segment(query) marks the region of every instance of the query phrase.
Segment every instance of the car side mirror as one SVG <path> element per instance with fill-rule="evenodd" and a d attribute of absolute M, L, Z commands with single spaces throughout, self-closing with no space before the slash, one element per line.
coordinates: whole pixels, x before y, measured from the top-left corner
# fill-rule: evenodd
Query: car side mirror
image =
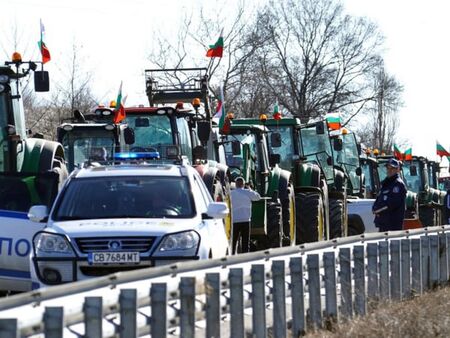
<path fill-rule="evenodd" d="M 409 167 L 410 171 L 410 176 L 417 176 L 417 167 L 413 165 Z"/>
<path fill-rule="evenodd" d="M 355 172 L 357 176 L 361 176 L 362 172 L 362 171 L 361 167 L 357 167 L 355 171 Z"/>
<path fill-rule="evenodd" d="M 197 132 L 199 139 L 200 140 L 202 144 L 206 144 L 210 138 L 211 126 L 210 122 L 206 121 L 198 121 L 197 124 Z"/>
<path fill-rule="evenodd" d="M 48 210 L 47 206 L 43 205 L 34 205 L 29 209 L 28 216 L 29 219 L 34 222 L 40 222 L 45 221 L 48 217 Z"/>
<path fill-rule="evenodd" d="M 343 142 L 341 138 L 334 138 L 333 141 L 333 149 L 336 151 L 342 151 L 343 147 Z"/>
<path fill-rule="evenodd" d="M 127 145 L 134 144 L 135 142 L 135 137 L 134 130 L 132 128 L 128 127 L 124 129 L 124 138 L 125 142 Z"/>
<path fill-rule="evenodd" d="M 270 154 L 269 159 L 269 165 L 272 167 L 276 166 L 275 165 L 280 163 L 281 159 L 280 154 Z"/>
<path fill-rule="evenodd" d="M 272 133 L 270 137 L 270 144 L 272 148 L 277 148 L 281 147 L 281 135 L 282 134 L 274 132 L 276 133 Z"/>
<path fill-rule="evenodd" d="M 331 156 L 330 156 L 328 157 L 327 158 L 327 165 L 329 166 L 333 165 L 333 161 Z"/>
<path fill-rule="evenodd" d="M 240 155 L 241 153 L 241 145 L 240 141 L 234 140 L 236 141 L 232 141 L 231 146 L 232 144 L 232 154 L 235 155 Z"/>
<path fill-rule="evenodd" d="M 38 92 L 48 92 L 49 90 L 49 84 L 50 84 L 48 71 L 35 71 L 34 74 L 34 83 L 35 91 Z"/>
<path fill-rule="evenodd" d="M 229 210 L 227 204 L 223 202 L 212 202 L 207 206 L 206 216 L 208 216 L 215 219 L 222 219 L 224 218 L 229 214 Z"/>
<path fill-rule="evenodd" d="M 316 132 L 317 135 L 321 135 L 325 133 L 324 123 L 322 122 L 317 122 L 315 126 Z"/>

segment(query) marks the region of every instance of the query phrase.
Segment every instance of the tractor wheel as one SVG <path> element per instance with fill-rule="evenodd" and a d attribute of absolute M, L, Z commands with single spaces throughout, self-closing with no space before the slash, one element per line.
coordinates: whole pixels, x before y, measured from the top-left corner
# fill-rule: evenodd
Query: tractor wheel
<path fill-rule="evenodd" d="M 324 218 L 322 197 L 320 193 L 300 193 L 296 195 L 296 238 L 297 244 L 319 241 L 323 236 L 323 228 L 325 223 Z"/>
<path fill-rule="evenodd" d="M 345 223 L 344 220 L 345 215 L 344 214 L 344 204 L 343 200 L 337 199 L 330 199 L 329 202 L 330 225 L 330 239 L 336 238 L 338 237 L 342 237 L 344 233 L 344 229 L 343 228 Z"/>
<path fill-rule="evenodd" d="M 282 231 L 283 227 L 282 220 L 282 208 L 280 203 L 273 202 L 269 202 L 267 209 L 267 242 L 268 248 L 274 248 L 282 246 Z"/>
<path fill-rule="evenodd" d="M 283 237 L 282 242 L 283 246 L 290 246 L 291 244 L 295 244 L 295 196 L 292 187 L 288 187 L 288 198 L 281 200 L 282 211 L 283 233 Z"/>
<path fill-rule="evenodd" d="M 436 212 L 435 208 L 423 206 L 425 207 L 420 207 L 419 214 L 419 218 L 424 227 L 431 227 L 436 225 Z"/>

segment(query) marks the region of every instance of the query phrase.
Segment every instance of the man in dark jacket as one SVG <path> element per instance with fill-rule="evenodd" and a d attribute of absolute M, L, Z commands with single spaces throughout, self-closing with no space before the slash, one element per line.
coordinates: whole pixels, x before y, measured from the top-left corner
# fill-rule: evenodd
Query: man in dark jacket
<path fill-rule="evenodd" d="M 406 206 L 406 188 L 402 180 L 399 175 L 400 169 L 400 162 L 392 158 L 386 163 L 387 171 L 387 176 L 383 181 L 380 191 L 373 205 L 372 210 L 375 216 L 374 224 L 379 228 L 380 232 L 398 230 L 402 230 Z"/>

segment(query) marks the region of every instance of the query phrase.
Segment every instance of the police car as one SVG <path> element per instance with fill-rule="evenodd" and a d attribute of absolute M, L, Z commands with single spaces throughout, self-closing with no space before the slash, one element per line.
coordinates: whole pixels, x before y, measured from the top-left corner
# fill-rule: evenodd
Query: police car
<path fill-rule="evenodd" d="M 100 165 L 75 171 L 68 179 L 57 197 L 49 214 L 46 206 L 32 206 L 29 212 L 30 219 L 39 222 L 47 222 L 47 226 L 33 237 L 33 251 L 31 257 L 31 275 L 34 288 L 75 281 L 117 272 L 168 264 L 176 261 L 204 259 L 222 257 L 230 252 L 222 219 L 229 213 L 226 203 L 213 202 L 209 193 L 201 178 L 195 169 L 189 166 L 172 164 L 121 165 Z"/>

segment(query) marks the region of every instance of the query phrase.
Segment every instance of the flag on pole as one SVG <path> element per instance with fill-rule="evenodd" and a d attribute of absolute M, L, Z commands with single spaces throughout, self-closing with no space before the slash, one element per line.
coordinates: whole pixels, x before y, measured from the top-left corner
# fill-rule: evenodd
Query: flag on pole
<path fill-rule="evenodd" d="M 402 152 L 396 144 L 394 144 L 394 157 L 398 160 L 403 160 L 403 154 Z"/>
<path fill-rule="evenodd" d="M 125 114 L 124 105 L 126 100 L 126 96 L 122 101 L 122 86 L 123 82 L 121 80 L 121 82 L 118 94 L 116 101 L 116 106 L 114 112 L 115 112 L 114 116 L 113 123 L 119 123 L 123 120 L 124 120 L 126 116 Z"/>
<path fill-rule="evenodd" d="M 436 149 L 437 155 L 441 157 L 446 156 L 450 156 L 450 153 L 446 150 L 445 149 L 437 140 L 436 142 Z"/>
<path fill-rule="evenodd" d="M 334 113 L 332 114 L 328 114 L 326 118 L 327 124 L 329 129 L 332 130 L 339 130 L 341 127 L 340 116 Z"/>
<path fill-rule="evenodd" d="M 50 52 L 49 51 L 43 40 L 43 37 L 45 33 L 45 28 L 41 19 L 40 20 L 40 40 L 38 43 L 39 48 L 41 52 L 42 58 L 42 63 L 44 64 L 51 60 Z"/>
<path fill-rule="evenodd" d="M 219 57 L 221 58 L 223 54 L 223 39 L 222 34 L 221 32 L 220 36 L 214 45 L 209 45 L 209 48 L 206 54 L 207 57 Z"/>
<path fill-rule="evenodd" d="M 403 154 L 403 160 L 408 161 L 412 161 L 413 157 L 412 159 L 412 148 L 410 148 L 406 150 L 405 151 Z"/>
<path fill-rule="evenodd" d="M 276 120 L 281 120 L 282 116 L 280 112 L 279 113 L 279 108 L 278 101 L 276 101 L 274 108 L 273 114 L 273 118 Z"/>

